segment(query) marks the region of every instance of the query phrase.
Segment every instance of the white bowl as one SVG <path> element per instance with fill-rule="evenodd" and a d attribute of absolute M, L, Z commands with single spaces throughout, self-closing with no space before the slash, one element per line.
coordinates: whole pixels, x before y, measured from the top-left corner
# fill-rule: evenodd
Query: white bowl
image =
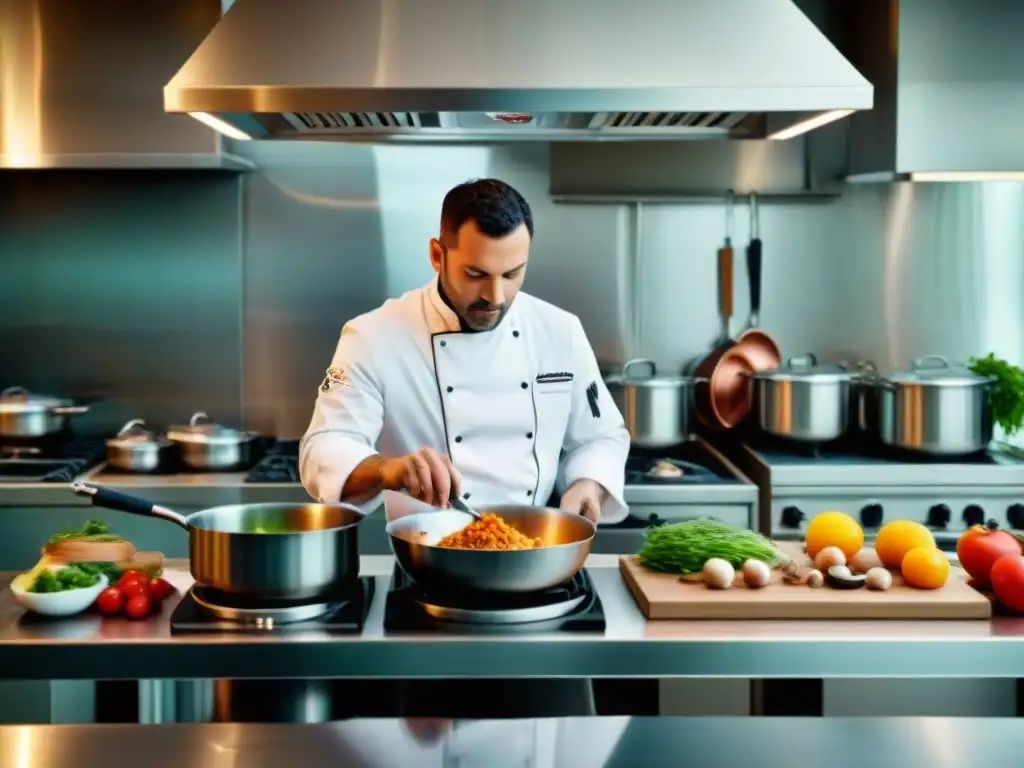
<path fill-rule="evenodd" d="M 100 594 L 108 585 L 108 579 L 106 575 L 100 573 L 100 581 L 92 587 L 74 589 L 52 593 L 35 593 L 26 591 L 18 582 L 18 577 L 13 581 L 10 588 L 17 601 L 28 610 L 41 615 L 56 617 L 71 616 L 82 612 L 92 605 Z"/>

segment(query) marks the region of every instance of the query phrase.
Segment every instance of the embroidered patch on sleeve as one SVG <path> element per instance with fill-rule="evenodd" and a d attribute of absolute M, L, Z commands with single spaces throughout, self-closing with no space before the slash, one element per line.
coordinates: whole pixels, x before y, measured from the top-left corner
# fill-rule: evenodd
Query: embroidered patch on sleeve
<path fill-rule="evenodd" d="M 345 371 L 339 367 L 331 367 L 326 370 L 326 374 L 321 385 L 321 391 L 325 393 L 329 392 L 337 386 L 350 387 L 351 383 Z"/>

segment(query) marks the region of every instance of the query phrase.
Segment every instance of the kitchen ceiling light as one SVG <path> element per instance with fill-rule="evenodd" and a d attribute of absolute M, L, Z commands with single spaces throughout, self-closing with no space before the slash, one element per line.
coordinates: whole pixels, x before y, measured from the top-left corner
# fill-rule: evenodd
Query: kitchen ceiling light
<path fill-rule="evenodd" d="M 252 140 L 251 136 L 241 130 L 218 117 L 204 112 L 189 112 L 188 114 L 195 119 L 211 128 L 232 139 L 239 140 Z"/>
<path fill-rule="evenodd" d="M 769 134 L 766 138 L 776 140 L 787 140 L 848 116 L 857 110 L 847 109 L 845 110 L 832 110 L 809 117 Z"/>

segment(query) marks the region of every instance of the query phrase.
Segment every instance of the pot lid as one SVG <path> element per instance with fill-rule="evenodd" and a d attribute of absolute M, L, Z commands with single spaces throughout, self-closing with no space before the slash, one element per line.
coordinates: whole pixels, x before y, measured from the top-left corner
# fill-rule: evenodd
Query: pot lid
<path fill-rule="evenodd" d="M 0 412 L 7 413 L 22 413 L 35 412 L 45 409 L 58 407 L 66 405 L 68 401 L 53 397 L 32 394 L 25 388 L 18 386 L 13 386 L 0 391 Z"/>
<path fill-rule="evenodd" d="M 994 381 L 994 377 L 978 375 L 965 366 L 952 366 L 946 357 L 939 355 L 931 355 L 913 360 L 910 371 L 891 373 L 884 378 L 892 383 L 912 383 L 928 386 L 972 386 L 984 384 Z"/>
<path fill-rule="evenodd" d="M 170 440 L 178 442 L 213 444 L 234 444 L 247 441 L 252 438 L 249 433 L 229 428 L 210 421 L 208 415 L 204 412 L 196 412 L 192 416 L 188 425 L 177 425 L 169 428 L 167 435 Z"/>
<path fill-rule="evenodd" d="M 157 447 L 169 445 L 169 441 L 165 437 L 157 435 L 146 427 L 146 422 L 142 419 L 132 419 L 125 424 L 114 437 L 106 441 L 106 445 L 111 447 L 132 448 L 153 445 Z"/>
<path fill-rule="evenodd" d="M 777 381 L 803 381 L 828 382 L 849 381 L 857 374 L 840 365 L 818 363 L 815 355 L 806 352 L 806 354 L 790 358 L 776 369 L 752 373 L 753 378 Z"/>
<path fill-rule="evenodd" d="M 663 387 L 676 387 L 696 381 L 693 377 L 681 375 L 658 375 L 655 363 L 648 359 L 631 359 L 624 364 L 621 371 L 605 377 L 605 381 L 633 386 L 654 388 Z"/>

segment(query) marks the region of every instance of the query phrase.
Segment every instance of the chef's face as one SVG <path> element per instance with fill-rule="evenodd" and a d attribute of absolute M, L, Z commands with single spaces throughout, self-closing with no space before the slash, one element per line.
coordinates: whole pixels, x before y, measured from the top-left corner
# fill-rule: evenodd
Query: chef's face
<path fill-rule="evenodd" d="M 500 323 L 522 285 L 525 275 L 531 239 L 525 223 L 503 237 L 493 238 L 481 232 L 471 218 L 459 230 L 453 242 L 444 244 L 435 239 L 430 244 L 432 265 L 439 274 L 445 294 L 462 320 L 473 330 L 490 330 Z"/>

